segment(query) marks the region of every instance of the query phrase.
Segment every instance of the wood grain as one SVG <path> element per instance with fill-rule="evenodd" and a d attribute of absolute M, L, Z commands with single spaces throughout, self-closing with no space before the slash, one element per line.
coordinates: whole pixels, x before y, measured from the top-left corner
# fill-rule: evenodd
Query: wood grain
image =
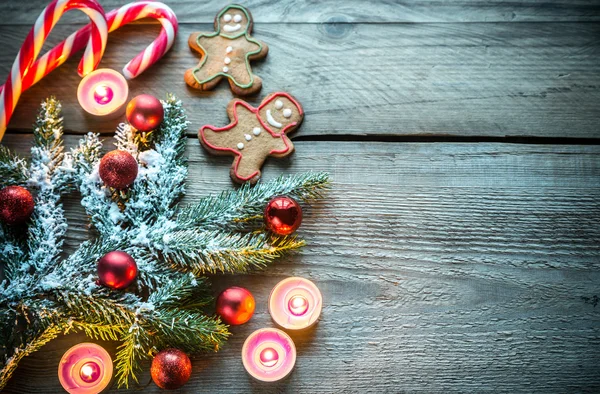
<path fill-rule="evenodd" d="M 599 138 L 600 115 L 600 24 L 470 23 L 466 24 L 349 24 L 309 25 L 257 24 L 255 36 L 269 43 L 271 50 L 267 59 L 252 68 L 264 81 L 262 94 L 249 99 L 256 106 L 267 93 L 281 90 L 288 91 L 298 98 L 306 110 L 305 124 L 296 135 L 306 138 L 323 135 L 389 137 L 403 136 L 522 137 Z M 191 136 L 204 124 L 224 125 L 227 120 L 225 108 L 232 96 L 226 82 L 211 93 L 202 93 L 187 87 L 183 80 L 184 70 L 197 64 L 198 58 L 188 49 L 186 39 L 191 32 L 212 29 L 205 25 L 182 25 L 174 48 L 162 61 L 130 84 L 131 94 L 149 93 L 163 97 L 166 92 L 176 92 L 184 101 L 192 122 Z M 76 72 L 78 58 L 73 58 L 23 95 L 10 125 L 12 129 L 30 130 L 41 99 L 53 93 L 61 99 L 65 108 L 65 127 L 73 133 L 98 132 L 111 133 L 120 120 L 100 121 L 84 113 L 77 102 L 76 91 L 80 79 Z M 101 66 L 120 70 L 129 59 L 146 45 L 158 26 L 140 25 L 126 27 L 110 35 L 108 49 Z M 6 75 L 28 28 L 11 26 L 0 28 L 0 75 Z M 67 35 L 70 30 L 62 27 L 52 42 Z"/>
<path fill-rule="evenodd" d="M 193 378 L 180 393 L 248 392 L 437 392 L 460 391 L 537 392 L 600 391 L 600 310 L 590 301 L 600 294 L 600 146 L 563 146 L 506 144 L 301 142 L 296 143 L 297 152 L 289 159 L 268 161 L 264 177 L 310 170 L 330 170 L 335 184 L 328 199 L 308 208 L 300 234 L 310 243 L 300 255 L 283 259 L 262 272 L 243 276 L 214 276 L 214 293 L 234 283 L 249 288 L 257 298 L 257 314 L 247 325 L 233 329 L 234 335 L 223 351 L 195 358 Z M 314 279 L 325 298 L 322 320 L 314 330 L 294 336 L 299 352 L 296 369 L 286 381 L 270 385 L 253 382 L 245 373 L 239 357 L 244 338 L 255 329 L 271 325 L 266 306 L 269 290 L 281 279 L 294 274 Z M 55 370 L 60 356 L 68 347 L 85 339 L 77 335 L 59 339 L 24 362 L 7 388 L 6 393 L 60 392 Z M 187 202 L 232 186 L 228 175 L 229 159 L 206 155 L 195 138 L 189 140 L 187 153 L 190 163 Z M 70 251 L 86 236 L 85 219 L 75 195 L 67 200 Z M 32 137 L 8 134 L 4 143 L 22 152 L 27 151 Z M 76 136 L 68 136 L 67 145 L 75 145 Z M 144 392 L 161 392 L 151 384 Z"/>
<path fill-rule="evenodd" d="M 321 23 L 325 22 L 344 23 L 367 22 L 371 23 L 468 22 L 538 22 L 561 21 L 578 22 L 600 21 L 600 3 L 596 0 L 526 0 L 516 1 L 494 0 L 400 0 L 384 1 L 346 0 L 342 2 L 334 0 L 316 1 L 302 1 L 296 0 L 274 1 L 249 0 L 242 3 L 252 11 L 255 22 L 266 23 Z M 165 0 L 164 2 L 173 8 L 182 23 L 212 23 L 217 11 L 229 3 L 218 0 Z M 0 24 L 23 24 L 31 26 L 45 5 L 43 1 L 5 1 L 2 5 L 3 11 Z M 107 12 L 126 3 L 120 0 L 99 0 Z M 80 12 L 70 12 L 63 17 L 67 22 L 84 21 L 85 17 Z"/>

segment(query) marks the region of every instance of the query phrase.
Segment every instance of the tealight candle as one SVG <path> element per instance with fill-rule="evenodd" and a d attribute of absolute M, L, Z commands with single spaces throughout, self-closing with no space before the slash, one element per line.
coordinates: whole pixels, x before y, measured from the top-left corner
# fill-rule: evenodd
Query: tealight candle
<path fill-rule="evenodd" d="M 129 91 L 127 82 L 123 75 L 118 72 L 111 69 L 99 69 L 90 73 L 82 79 L 79 85 L 77 93 L 78 100 L 82 108 L 87 112 L 93 115 L 100 116 L 118 115 L 122 113 L 128 98 Z"/>
<path fill-rule="evenodd" d="M 265 328 L 253 332 L 246 340 L 242 349 L 242 359 L 244 367 L 251 376 L 260 381 L 271 382 L 280 380 L 286 377 L 292 370 L 295 364 L 296 358 L 296 348 L 291 338 L 284 332 L 278 329 L 272 328 Z"/>
<path fill-rule="evenodd" d="M 81 343 L 69 349 L 63 356 L 59 364 L 58 371 L 59 380 L 64 389 L 71 394 L 95 394 L 99 393 L 107 387 L 112 379 L 113 365 L 111 358 L 107 351 L 100 346 L 92 343 Z"/>
<path fill-rule="evenodd" d="M 320 292 L 314 283 L 306 279 L 296 277 L 292 277 L 279 282 L 272 291 L 269 298 L 269 311 L 274 322 L 285 329 L 299 330 L 309 327 L 316 323 L 320 315 L 322 307 L 322 297 Z"/>

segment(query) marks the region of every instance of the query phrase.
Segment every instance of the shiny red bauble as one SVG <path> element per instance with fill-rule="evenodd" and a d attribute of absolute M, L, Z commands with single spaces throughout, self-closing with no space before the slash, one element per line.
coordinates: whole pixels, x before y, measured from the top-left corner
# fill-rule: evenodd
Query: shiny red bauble
<path fill-rule="evenodd" d="M 192 370 L 191 362 L 188 356 L 181 350 L 171 348 L 160 351 L 154 358 L 151 365 L 151 376 L 156 385 L 164 389 L 176 389 L 184 385 L 190 378 Z"/>
<path fill-rule="evenodd" d="M 249 321 L 253 314 L 255 309 L 255 300 L 251 293 L 247 289 L 239 287 L 230 287 L 219 294 L 216 303 L 216 313 L 221 316 L 222 320 L 229 325 L 240 325 Z"/>
<path fill-rule="evenodd" d="M 19 186 L 9 186 L 0 190 L 0 221 L 1 221 L 9 225 L 17 225 L 26 222 L 31 216 L 34 210 L 34 200 L 32 195 L 26 188 Z"/>
<path fill-rule="evenodd" d="M 164 118 L 164 110 L 160 101 L 153 96 L 146 94 L 142 94 L 132 99 L 128 104 L 126 108 L 126 116 L 129 123 L 137 130 L 145 132 L 156 129 L 160 124 Z"/>
<path fill-rule="evenodd" d="M 275 197 L 269 201 L 265 208 L 264 214 L 264 218 L 267 229 L 279 235 L 288 235 L 297 230 L 302 221 L 302 208 L 294 199 L 284 196 L 278 196 L 280 197 Z"/>
<path fill-rule="evenodd" d="M 105 286 L 115 289 L 123 289 L 130 285 L 135 279 L 137 275 L 137 266 L 135 260 L 127 253 L 120 251 L 112 251 L 103 256 L 98 262 L 97 269 L 100 283 Z"/>
<path fill-rule="evenodd" d="M 138 172 L 138 165 L 134 157 L 128 152 L 120 150 L 116 150 L 106 153 L 99 164 L 99 174 L 105 185 L 118 189 L 123 189 L 131 185 L 136 179 Z"/>

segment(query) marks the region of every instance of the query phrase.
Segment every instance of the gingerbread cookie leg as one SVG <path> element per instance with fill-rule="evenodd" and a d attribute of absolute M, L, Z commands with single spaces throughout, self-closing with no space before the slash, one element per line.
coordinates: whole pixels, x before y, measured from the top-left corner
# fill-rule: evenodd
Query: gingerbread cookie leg
<path fill-rule="evenodd" d="M 240 155 L 234 162 L 230 170 L 230 175 L 233 181 L 242 184 L 248 182 L 254 184 L 260 179 L 261 173 L 260 169 L 262 166 L 266 157 L 262 157 L 247 155 Z"/>
<path fill-rule="evenodd" d="M 256 75 L 252 75 L 252 84 L 246 88 L 238 86 L 233 79 L 229 78 L 229 82 L 231 89 L 234 94 L 242 96 L 247 95 L 251 95 L 259 92 L 262 88 L 262 79 Z"/>
<path fill-rule="evenodd" d="M 199 69 L 195 68 L 186 70 L 184 77 L 185 82 L 190 86 L 196 89 L 204 91 L 212 90 L 223 78 L 222 76 L 218 75 L 212 75 L 206 74 L 206 69 Z M 199 81 L 205 81 L 202 85 Z M 208 79 L 212 76 L 212 79 Z"/>

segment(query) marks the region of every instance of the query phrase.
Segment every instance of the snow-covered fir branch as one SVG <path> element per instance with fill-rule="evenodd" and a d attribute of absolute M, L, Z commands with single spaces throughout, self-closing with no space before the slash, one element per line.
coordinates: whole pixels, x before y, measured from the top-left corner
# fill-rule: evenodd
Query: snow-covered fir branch
<path fill-rule="evenodd" d="M 171 95 L 163 103 L 165 117 L 159 128 L 144 136 L 125 123 L 118 127 L 115 147 L 130 152 L 138 160 L 138 177 L 127 191 L 114 190 L 104 185 L 98 173 L 103 147 L 97 134 L 83 136 L 77 147 L 63 155 L 61 105 L 52 97 L 43 104 L 35 126 L 35 144 L 30 165 L 6 151 L 0 151 L 0 172 L 7 168 L 16 183 L 26 184 L 35 191 L 36 206 L 26 239 L 13 234 L 10 228 L 0 226 L 0 259 L 5 265 L 6 279 L 0 285 L 0 342 L 0 389 L 4 386 L 20 360 L 61 333 L 80 331 L 94 339 L 115 340 L 121 343 L 115 361 L 118 386 L 127 386 L 138 375 L 143 361 L 164 347 L 176 347 L 191 353 L 203 350 L 217 350 L 229 334 L 218 318 L 206 316 L 203 308 L 211 302 L 208 283 L 201 275 L 218 272 L 245 272 L 250 269 L 263 267 L 276 258 L 303 245 L 304 241 L 291 237 L 277 237 L 262 229 L 262 209 L 272 196 L 284 194 L 309 202 L 319 197 L 329 184 L 327 174 L 315 173 L 285 177 L 203 199 L 198 203 L 179 210 L 178 203 L 185 191 L 187 166 L 184 155 L 188 122 L 181 102 Z M 97 234 L 96 238 L 82 243 L 76 251 L 66 258 L 60 257 L 66 226 L 59 195 L 76 188 L 82 196 L 81 202 Z M 117 250 L 125 251 L 133 257 L 138 267 L 137 281 L 125 291 L 112 290 L 97 284 L 97 262 L 104 254 Z M 25 327 L 17 327 L 16 322 L 27 322 Z M 3 167 L 3 156 L 9 164 Z"/>

